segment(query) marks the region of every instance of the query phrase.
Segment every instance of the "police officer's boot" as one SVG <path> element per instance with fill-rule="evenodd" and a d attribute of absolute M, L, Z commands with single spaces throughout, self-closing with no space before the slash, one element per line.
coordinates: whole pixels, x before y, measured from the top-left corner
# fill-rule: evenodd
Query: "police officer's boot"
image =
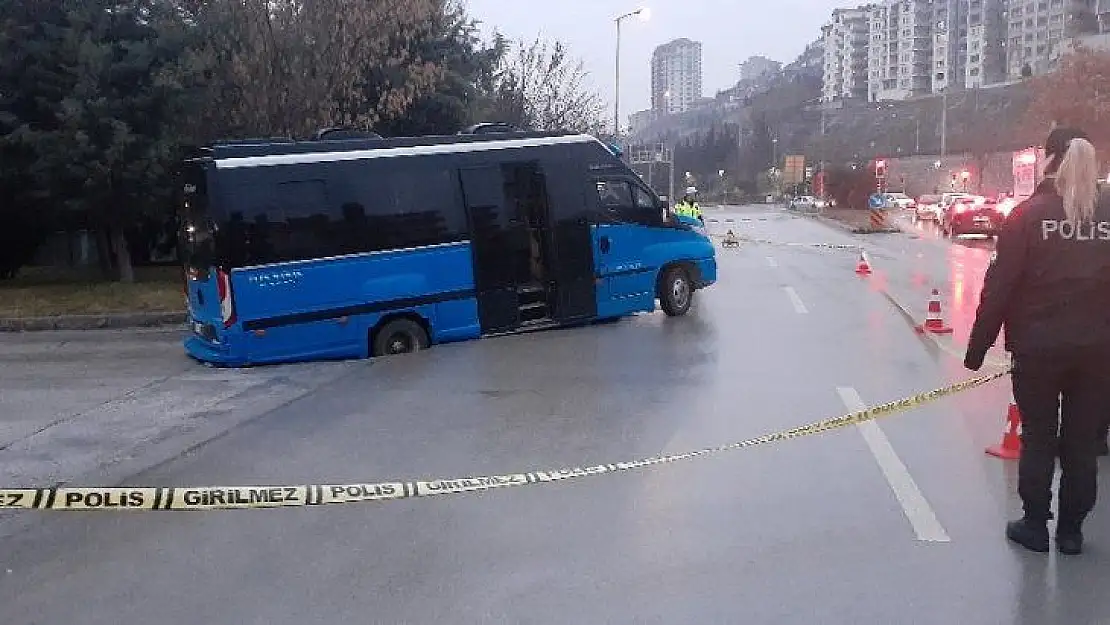
<path fill-rule="evenodd" d="M 1082 553 L 1083 544 L 1084 538 L 1082 533 L 1080 524 L 1062 521 L 1057 525 L 1056 538 L 1057 548 L 1060 553 L 1067 555 L 1078 555 Z"/>
<path fill-rule="evenodd" d="M 1050 550 L 1049 532 L 1045 521 L 1035 521 L 1027 517 L 1008 523 L 1005 534 L 1008 539 L 1034 552 L 1045 553 Z"/>

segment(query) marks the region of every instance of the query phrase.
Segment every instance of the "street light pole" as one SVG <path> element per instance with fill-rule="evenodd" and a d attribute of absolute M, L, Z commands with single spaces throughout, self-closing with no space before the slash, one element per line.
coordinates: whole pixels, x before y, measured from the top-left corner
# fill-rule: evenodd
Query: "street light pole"
<path fill-rule="evenodd" d="M 619 122 L 620 116 L 620 55 L 621 33 L 621 23 L 623 16 L 616 18 L 616 38 L 614 98 L 614 138 L 619 140 L 620 132 Z"/>
<path fill-rule="evenodd" d="M 615 140 L 619 140 L 620 134 L 620 56 L 621 34 L 621 22 L 625 19 L 635 16 L 640 16 L 641 19 L 645 21 L 650 18 L 650 10 L 646 8 L 641 8 L 634 11 L 615 17 L 616 35 L 615 70 L 614 79 L 614 136 Z"/>

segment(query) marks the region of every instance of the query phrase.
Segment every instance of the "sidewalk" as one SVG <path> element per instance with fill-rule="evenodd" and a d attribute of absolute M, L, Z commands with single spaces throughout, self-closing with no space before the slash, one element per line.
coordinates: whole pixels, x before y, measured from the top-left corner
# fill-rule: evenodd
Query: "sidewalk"
<path fill-rule="evenodd" d="M 0 318 L 0 332 L 21 332 L 73 330 L 113 329 L 183 325 L 186 321 L 186 314 L 182 312 L 135 312 L 133 313 L 111 313 L 91 315 L 66 315 L 42 317 L 28 317 Z"/>

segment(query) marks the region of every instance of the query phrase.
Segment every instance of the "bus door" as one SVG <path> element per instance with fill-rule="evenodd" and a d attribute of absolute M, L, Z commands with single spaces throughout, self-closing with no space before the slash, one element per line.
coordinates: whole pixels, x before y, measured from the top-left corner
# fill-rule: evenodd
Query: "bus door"
<path fill-rule="evenodd" d="M 602 283 L 598 291 L 598 316 L 602 317 L 654 310 L 656 268 L 650 264 L 645 253 L 656 237 L 657 231 L 654 227 L 662 227 L 662 212 L 650 192 L 626 177 L 604 177 L 595 180 L 600 222 L 593 227 L 594 248 L 596 272 Z"/>
<path fill-rule="evenodd" d="M 505 180 L 500 166 L 459 169 L 460 177 L 470 233 L 479 321 L 483 333 L 511 330 L 519 325 L 519 301 L 517 289 L 517 267 L 513 259 L 519 256 L 519 243 L 515 240 L 521 225 L 514 217 L 515 208 L 506 202 L 504 186 Z"/>
<path fill-rule="evenodd" d="M 550 161 L 544 164 L 550 201 L 550 238 L 552 242 L 550 273 L 554 291 L 551 298 L 553 308 L 552 317 L 560 322 L 571 322 L 593 319 L 597 312 L 597 304 L 593 250 L 589 212 L 594 206 L 593 199 L 587 197 L 581 184 L 581 175 L 575 162 Z M 591 188 L 590 193 L 597 196 Z"/>

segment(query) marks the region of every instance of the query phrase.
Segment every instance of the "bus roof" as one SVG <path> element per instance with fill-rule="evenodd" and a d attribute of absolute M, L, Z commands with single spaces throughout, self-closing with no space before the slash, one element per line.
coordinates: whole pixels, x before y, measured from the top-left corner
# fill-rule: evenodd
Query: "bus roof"
<path fill-rule="evenodd" d="M 595 143 L 604 147 L 599 140 L 589 135 L 564 132 L 512 132 L 484 135 L 459 135 L 374 139 L 361 139 L 260 143 L 246 143 L 214 145 L 205 150 L 207 158 L 212 158 L 219 169 L 332 162 L 410 156 L 450 154 L 558 145 Z"/>

